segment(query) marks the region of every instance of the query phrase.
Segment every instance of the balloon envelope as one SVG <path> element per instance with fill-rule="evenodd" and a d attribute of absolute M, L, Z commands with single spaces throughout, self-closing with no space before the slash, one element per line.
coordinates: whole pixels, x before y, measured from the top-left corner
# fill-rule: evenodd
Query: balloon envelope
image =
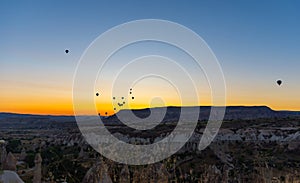
<path fill-rule="evenodd" d="M 281 80 L 277 80 L 277 84 L 280 86 L 282 83 L 282 81 Z"/>

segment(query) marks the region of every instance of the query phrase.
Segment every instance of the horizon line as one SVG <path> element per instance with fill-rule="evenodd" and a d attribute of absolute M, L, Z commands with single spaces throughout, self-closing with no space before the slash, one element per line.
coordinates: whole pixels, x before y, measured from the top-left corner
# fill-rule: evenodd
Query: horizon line
<path fill-rule="evenodd" d="M 113 115 L 121 111 L 128 110 L 141 110 L 159 108 L 168 108 L 175 107 L 173 108 L 190 107 L 228 107 L 266 107 L 272 110 L 272 111 L 285 112 L 300 112 L 300 111 L 296 110 L 275 110 L 272 108 L 266 105 L 236 105 L 220 106 L 216 106 L 206 105 L 200 106 L 200 105 L 198 106 L 168 106 L 144 108 L 136 108 L 132 109 L 126 108 L 122 109 L 115 113 Z M 24 115 L 28 115 L 45 116 L 54 116 L 69 117 L 73 117 L 77 116 L 74 114 L 55 114 L 47 113 L 49 114 L 37 113 L 27 113 L 8 111 L 0 111 L 0 114 L 11 114 Z M 78 116 L 96 116 L 92 114 L 83 114 L 81 115 L 77 115 Z M 110 116 L 112 116 L 111 114 Z"/>

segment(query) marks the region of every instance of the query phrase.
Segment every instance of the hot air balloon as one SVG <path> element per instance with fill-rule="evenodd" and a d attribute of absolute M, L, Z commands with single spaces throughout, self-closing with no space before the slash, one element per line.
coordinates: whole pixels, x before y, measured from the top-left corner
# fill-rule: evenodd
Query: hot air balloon
<path fill-rule="evenodd" d="M 280 86 L 282 83 L 282 81 L 281 80 L 277 80 L 277 84 Z"/>
<path fill-rule="evenodd" d="M 65 53 L 69 53 L 69 50 L 65 50 Z"/>
<path fill-rule="evenodd" d="M 99 93 L 96 93 L 96 96 L 99 96 Z"/>

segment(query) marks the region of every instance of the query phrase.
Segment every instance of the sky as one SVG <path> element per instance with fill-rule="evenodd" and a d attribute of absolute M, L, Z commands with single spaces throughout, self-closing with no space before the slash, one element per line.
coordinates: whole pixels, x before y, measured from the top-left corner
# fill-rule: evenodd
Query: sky
<path fill-rule="evenodd" d="M 72 91 L 73 77 L 80 58 L 89 45 L 101 34 L 113 27 L 126 22 L 142 19 L 160 19 L 167 20 L 181 24 L 192 30 L 204 39 L 217 58 L 223 71 L 226 83 L 227 105 L 265 105 L 277 110 L 300 110 L 300 87 L 299 82 L 300 54 L 300 10 L 300 2 L 295 0 L 285 1 L 266 1 L 262 0 L 244 1 L 231 0 L 221 1 L 181 1 L 161 0 L 141 1 L 137 0 L 127 1 L 78 1 L 68 0 L 30 1 L 2 0 L 0 4 L 0 112 L 10 112 L 40 114 L 73 114 Z M 180 105 L 179 98 L 188 96 L 179 96 L 174 89 L 162 80 L 152 78 L 141 81 L 134 90 L 135 98 L 132 104 L 127 104 L 123 107 L 140 108 L 149 106 L 155 96 L 165 97 L 163 103 L 160 99 L 152 106 L 167 105 Z M 147 53 L 159 48 L 156 53 L 162 53 L 163 49 L 170 57 L 172 48 L 154 43 L 147 43 L 143 45 L 135 45 L 128 49 L 127 55 L 117 57 L 111 61 L 112 65 L 122 63 L 122 58 L 129 58 Z M 100 113 L 113 113 L 112 99 L 106 92 L 105 82 L 100 81 L 106 78 L 108 85 L 112 76 L 113 68 L 107 67 L 105 77 L 96 82 L 99 87 L 100 97 L 95 98 Z M 200 86 L 202 101 L 198 102 L 190 104 L 211 105 L 209 91 Z M 284 82 L 280 87 L 275 83 L 278 78 Z M 70 50 L 69 54 L 64 53 L 65 48 Z M 186 64 L 188 69 L 193 69 L 191 65 Z M 126 98 L 132 97 L 126 94 Z"/>

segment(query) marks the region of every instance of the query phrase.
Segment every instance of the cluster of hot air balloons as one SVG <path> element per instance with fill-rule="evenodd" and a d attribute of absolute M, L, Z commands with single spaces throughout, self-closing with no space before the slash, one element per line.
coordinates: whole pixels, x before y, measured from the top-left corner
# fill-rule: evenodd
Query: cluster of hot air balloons
<path fill-rule="evenodd" d="M 130 88 L 130 90 L 129 94 L 132 95 L 132 88 Z M 133 101 L 134 97 L 134 96 L 132 96 L 131 98 Z"/>
<path fill-rule="evenodd" d="M 117 102 L 114 102 L 115 103 L 116 103 L 118 107 L 123 107 L 126 103 L 125 99 L 126 101 L 126 98 L 124 96 L 120 97 L 119 97 L 119 101 L 116 101 L 118 98 L 118 97 L 113 96 L 112 99 L 114 99 L 112 100 Z M 129 93 L 131 96 L 131 99 L 134 100 L 134 96 L 132 96 L 133 94 L 132 89 L 131 87 Z M 97 98 L 100 94 L 101 93 L 96 92 L 96 93 Z M 114 111 L 118 110 L 116 109 L 118 108 L 114 107 Z M 106 117 L 108 113 L 106 111 L 105 113 Z M 102 114 L 98 113 L 99 116 Z"/>
<path fill-rule="evenodd" d="M 123 107 L 121 106 L 125 105 L 126 101 L 125 103 L 125 97 L 121 97 L 122 102 L 121 100 L 121 102 L 117 102 L 117 104 L 119 107 Z M 116 100 L 116 97 L 113 97 L 113 100 Z M 116 110 L 116 108 L 113 109 Z"/>

